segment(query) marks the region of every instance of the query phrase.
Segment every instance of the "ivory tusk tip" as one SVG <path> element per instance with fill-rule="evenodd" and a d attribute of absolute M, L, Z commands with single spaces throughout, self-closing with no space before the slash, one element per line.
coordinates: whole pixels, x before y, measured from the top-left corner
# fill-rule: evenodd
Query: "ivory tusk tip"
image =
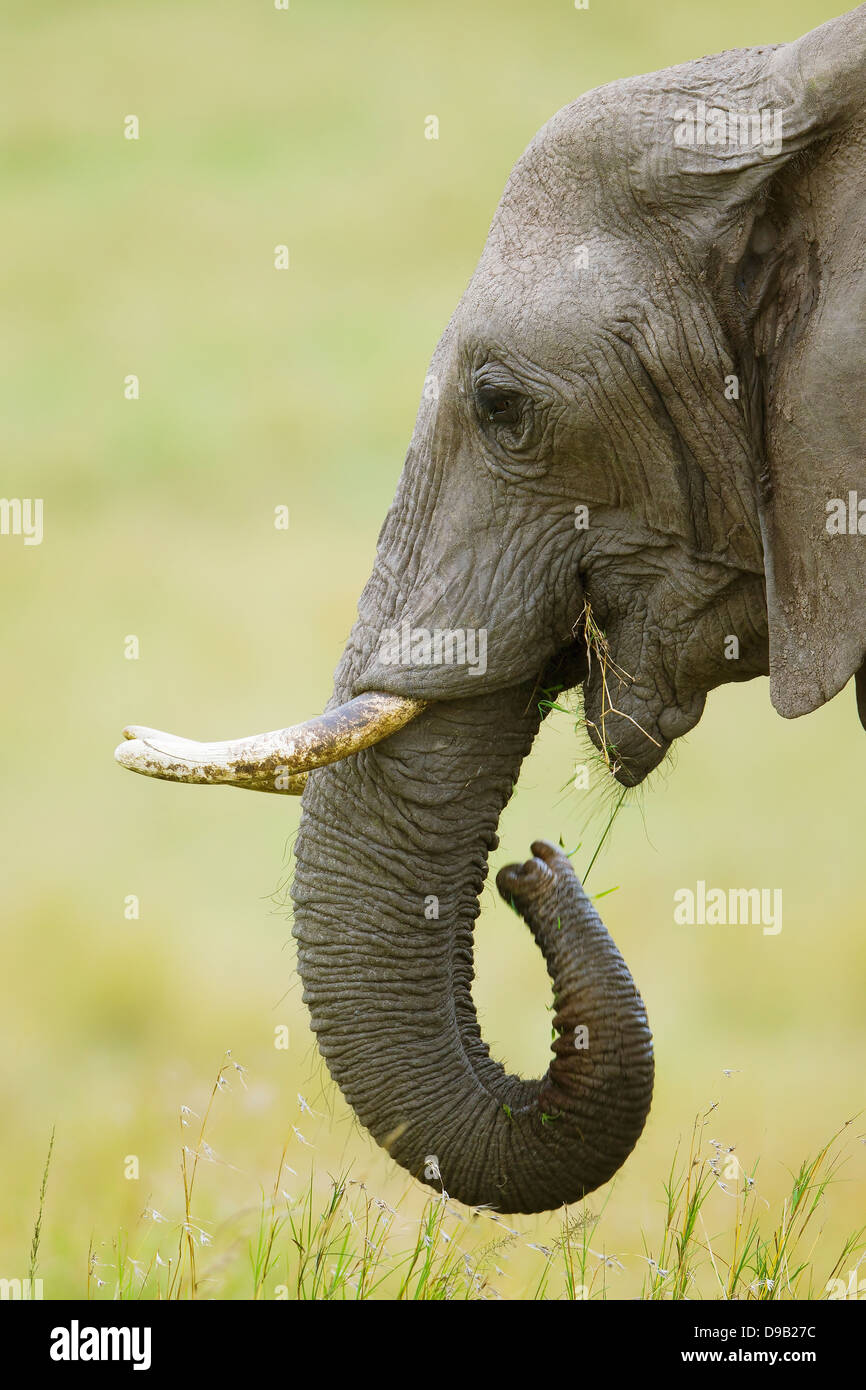
<path fill-rule="evenodd" d="M 140 770 L 137 764 L 145 747 L 130 729 L 124 729 L 123 734 L 124 741 L 115 749 L 114 756 L 116 762 L 129 769 L 135 771 Z"/>
<path fill-rule="evenodd" d="M 128 726 L 123 732 L 125 741 L 118 745 L 114 753 L 115 762 L 126 769 L 148 777 L 190 784 L 233 785 L 240 788 L 298 796 L 302 794 L 307 778 L 306 772 L 292 774 L 280 767 L 263 776 L 250 778 L 233 775 L 232 770 L 178 757 L 173 751 L 155 746 L 151 739 L 159 739 L 187 749 L 205 748 L 173 736 L 141 726 Z"/>
<path fill-rule="evenodd" d="M 198 746 L 169 734 L 144 726 L 130 725 L 123 729 L 123 741 L 115 751 L 115 761 L 130 770 L 153 776 L 161 776 L 176 780 L 186 780 L 189 758 L 182 754 L 195 751 Z"/>
<path fill-rule="evenodd" d="M 122 731 L 124 740 L 148 742 L 152 739 L 158 741 L 180 741 L 174 736 L 148 726 L 128 725 Z"/>

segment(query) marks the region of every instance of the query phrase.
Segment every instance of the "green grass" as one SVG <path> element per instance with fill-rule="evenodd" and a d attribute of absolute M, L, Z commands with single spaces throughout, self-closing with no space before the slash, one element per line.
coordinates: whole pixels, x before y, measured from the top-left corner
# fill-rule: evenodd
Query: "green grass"
<path fill-rule="evenodd" d="M 34 1289 L 38 1268 L 38 1261 L 41 1238 L 49 1171 L 54 1148 L 55 1136 L 55 1129 L 52 1128 L 44 1167 L 39 1195 L 38 1210 L 31 1243 L 28 1277 L 30 1287 Z"/>
<path fill-rule="evenodd" d="M 481 1300 L 723 1299 L 761 1302 L 826 1298 L 834 1281 L 856 1271 L 866 1245 L 862 1228 L 835 1242 L 825 1234 L 825 1220 L 839 1194 L 855 1140 L 850 1120 L 817 1153 L 790 1172 L 788 1189 L 772 1205 L 762 1195 L 756 1160 L 748 1170 L 730 1147 L 710 1135 L 719 1113 L 716 1104 L 695 1119 L 687 1149 L 675 1153 L 668 1173 L 658 1177 L 654 1221 L 636 1233 L 629 1249 L 619 1249 L 608 1240 L 608 1209 L 617 1202 L 616 1183 L 577 1206 L 544 1217 L 544 1234 L 531 1231 L 527 1219 L 462 1206 L 444 1194 L 432 1196 L 403 1175 L 401 1198 L 391 1205 L 346 1171 L 324 1173 L 313 1160 L 303 1175 L 288 1163 L 304 1149 L 291 1125 L 270 1185 L 244 1206 L 230 1211 L 220 1184 L 221 1161 L 205 1138 L 213 1104 L 244 1072 L 230 1057 L 220 1067 L 193 1146 L 183 1138 L 178 1158 L 180 1191 L 160 1193 L 158 1209 L 149 1204 L 133 1227 L 90 1249 L 78 1296 L 96 1299 Z M 196 1185 L 201 1163 L 208 1217 L 199 1218 Z M 190 1128 L 192 1116 L 180 1115 L 182 1135 Z M 165 1216 L 176 1205 L 178 1217 Z"/>

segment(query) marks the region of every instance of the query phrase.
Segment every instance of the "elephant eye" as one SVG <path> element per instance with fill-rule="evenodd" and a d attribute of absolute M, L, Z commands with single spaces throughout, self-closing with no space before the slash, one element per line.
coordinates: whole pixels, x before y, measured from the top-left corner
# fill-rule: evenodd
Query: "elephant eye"
<path fill-rule="evenodd" d="M 550 432 L 549 426 L 555 397 L 544 375 L 527 362 L 503 360 L 491 354 L 488 346 L 484 355 L 476 349 L 474 363 L 469 357 L 467 379 L 460 389 L 465 393 L 477 434 L 480 456 L 487 467 L 523 481 L 529 476 L 540 476 L 550 462 L 546 445 Z"/>
<path fill-rule="evenodd" d="M 537 411 L 534 397 L 510 368 L 497 361 L 488 360 L 474 372 L 471 385 L 476 420 L 486 438 L 487 452 L 501 462 L 512 459 L 519 460 L 523 465 L 536 445 L 539 427 L 543 420 L 543 412 Z"/>
<path fill-rule="evenodd" d="M 526 396 L 511 384 L 483 377 L 475 383 L 475 399 L 479 417 L 483 426 L 494 426 L 497 432 L 518 436 L 522 435 L 526 422 L 529 404 Z"/>
<path fill-rule="evenodd" d="M 479 403 L 488 420 L 499 425 L 505 424 L 512 425 L 518 423 L 520 412 L 520 406 L 519 399 L 516 394 L 504 392 L 489 392 L 484 395 Z"/>

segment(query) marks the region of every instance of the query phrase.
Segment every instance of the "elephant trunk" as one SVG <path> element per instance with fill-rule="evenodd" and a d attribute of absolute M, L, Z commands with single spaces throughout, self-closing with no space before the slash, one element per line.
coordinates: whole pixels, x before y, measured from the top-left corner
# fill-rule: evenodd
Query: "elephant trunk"
<path fill-rule="evenodd" d="M 611 1177 L 637 1142 L 649 1110 L 653 1077 L 651 1038 L 643 1005 L 630 974 L 563 854 L 539 842 L 528 865 L 501 870 L 497 886 L 529 923 L 547 960 L 556 1002 L 554 1058 L 544 1079 L 528 1081 L 507 1073 L 483 1043 L 471 994 L 474 924 L 498 821 L 539 725 L 531 684 L 468 700 L 435 703 L 386 741 L 309 775 L 304 797 L 293 892 L 299 967 L 320 1050 L 337 1084 L 365 1127 L 412 1174 L 462 1201 L 510 1212 L 538 1212 L 578 1200 Z"/>

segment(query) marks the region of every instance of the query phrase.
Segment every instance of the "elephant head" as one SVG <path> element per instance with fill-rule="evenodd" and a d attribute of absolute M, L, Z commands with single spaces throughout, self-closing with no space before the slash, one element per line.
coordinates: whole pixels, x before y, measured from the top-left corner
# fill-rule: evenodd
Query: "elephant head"
<path fill-rule="evenodd" d="M 540 1084 L 508 1076 L 483 1044 L 471 998 L 473 925 L 499 818 L 537 731 L 545 692 L 583 684 L 586 726 L 615 778 L 637 785 L 699 718 L 712 687 L 769 673 L 772 702 L 786 718 L 818 708 L 862 668 L 866 654 L 865 562 L 856 487 L 866 496 L 860 327 L 866 295 L 859 202 L 866 165 L 866 5 L 790 45 L 729 52 L 595 90 L 558 113 L 533 140 L 511 174 L 476 271 L 434 353 L 413 437 L 326 714 L 307 726 L 210 747 L 133 727 L 117 758 L 147 775 L 289 792 L 305 787 L 293 893 L 300 974 L 323 1058 L 362 1123 L 407 1169 L 468 1202 L 532 1212 L 573 1200 L 611 1176 L 638 1138 L 649 1106 L 653 1069 L 644 1009 L 626 969 L 560 854 L 541 843 L 527 866 L 500 874 L 499 887 L 528 919 L 551 965 L 562 1024 L 549 1074 Z M 855 528 L 835 533 L 827 521 L 834 498 L 854 507 Z M 585 1057 L 560 1045 L 571 1026 L 590 1026 Z"/>

